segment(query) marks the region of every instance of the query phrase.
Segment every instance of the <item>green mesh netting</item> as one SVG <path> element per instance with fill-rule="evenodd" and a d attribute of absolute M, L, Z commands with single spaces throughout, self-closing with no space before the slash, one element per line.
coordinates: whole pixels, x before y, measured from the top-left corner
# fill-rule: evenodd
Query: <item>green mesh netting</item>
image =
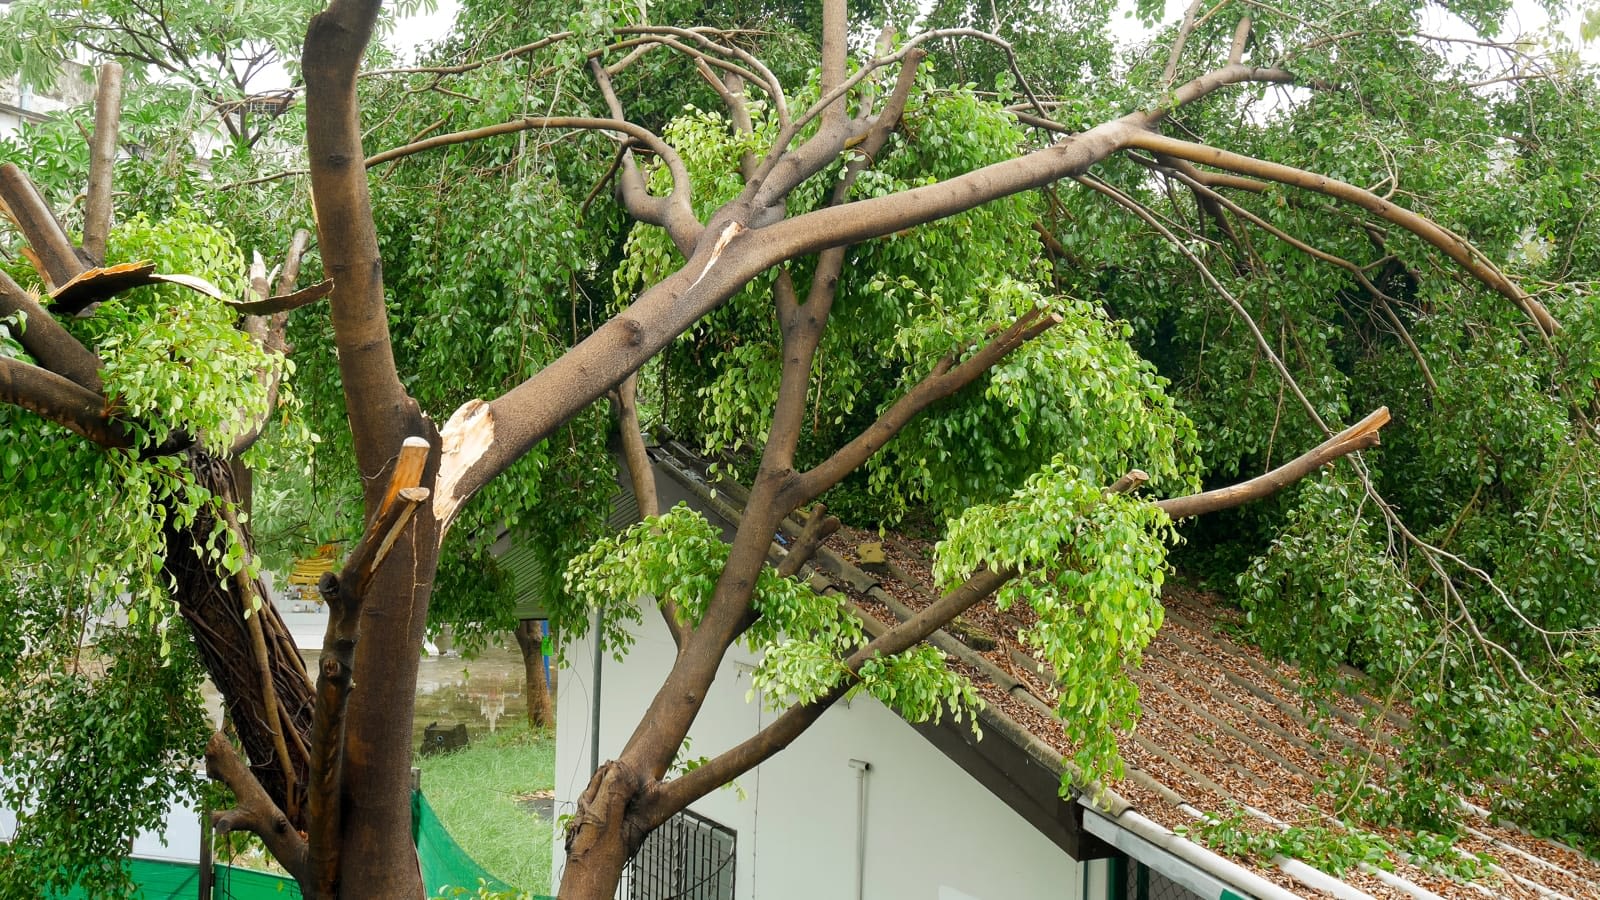
<path fill-rule="evenodd" d="M 126 860 L 125 864 L 136 891 L 128 900 L 191 900 L 198 895 L 200 869 L 195 863 L 134 859 Z M 215 900 L 298 900 L 302 896 L 297 884 L 290 878 L 269 873 L 219 865 L 214 866 L 214 884 L 212 896 Z M 79 888 L 64 896 L 56 895 L 61 900 L 96 900 Z"/>
<path fill-rule="evenodd" d="M 424 886 L 429 896 L 439 896 L 447 887 L 466 888 L 475 893 L 481 881 L 491 891 L 500 892 L 513 890 L 510 886 L 486 871 L 459 846 L 444 827 L 421 792 L 416 790 L 412 794 L 413 836 L 423 876 Z"/>
<path fill-rule="evenodd" d="M 512 892 L 513 888 L 486 871 L 455 842 L 420 792 L 412 792 L 413 835 L 428 897 L 438 897 L 451 888 L 466 888 L 466 896 L 476 896 L 480 885 L 493 892 Z M 196 864 L 131 858 L 125 862 L 137 892 L 127 900 L 190 900 L 198 894 L 199 868 Z M 294 880 L 286 876 L 217 864 L 215 868 L 213 900 L 299 900 L 302 895 Z M 56 895 L 56 900 L 97 900 L 79 889 L 65 895 Z M 535 900 L 554 900 L 537 895 Z"/>

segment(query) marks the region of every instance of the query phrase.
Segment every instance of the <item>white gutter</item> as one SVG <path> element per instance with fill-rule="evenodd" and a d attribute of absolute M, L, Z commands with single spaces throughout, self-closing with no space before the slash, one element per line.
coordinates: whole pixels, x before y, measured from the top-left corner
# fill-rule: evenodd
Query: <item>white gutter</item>
<path fill-rule="evenodd" d="M 1137 860 L 1204 897 L 1237 900 L 1246 896 L 1262 900 L 1301 900 L 1297 895 L 1169 830 L 1130 808 L 1113 818 L 1080 799 L 1079 803 L 1085 807 L 1083 822 L 1085 829 Z"/>

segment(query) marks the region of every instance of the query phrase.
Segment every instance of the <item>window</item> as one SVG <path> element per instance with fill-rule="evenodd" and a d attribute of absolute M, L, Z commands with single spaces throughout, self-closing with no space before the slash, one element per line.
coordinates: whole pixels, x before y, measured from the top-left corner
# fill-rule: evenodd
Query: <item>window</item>
<path fill-rule="evenodd" d="M 677 815 L 650 834 L 625 869 L 617 896 L 619 900 L 733 900 L 734 888 L 736 836 L 734 832 L 707 818 L 686 811 Z"/>

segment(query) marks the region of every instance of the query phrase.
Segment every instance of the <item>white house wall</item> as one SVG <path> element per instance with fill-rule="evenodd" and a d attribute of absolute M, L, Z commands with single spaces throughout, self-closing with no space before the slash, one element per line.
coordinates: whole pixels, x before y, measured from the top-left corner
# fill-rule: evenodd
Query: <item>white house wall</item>
<path fill-rule="evenodd" d="M 735 898 L 745 900 L 849 900 L 856 897 L 857 773 L 850 760 L 869 762 L 864 890 L 866 900 L 1080 900 L 1081 868 L 890 711 L 868 697 L 830 711 L 787 750 L 738 780 L 744 798 L 732 789 L 722 789 L 693 806 L 695 811 L 737 832 Z M 625 663 L 604 660 L 599 734 L 601 762 L 614 757 L 640 718 L 676 652 L 656 611 L 648 608 L 635 645 Z M 570 813 L 590 774 L 590 708 L 592 681 L 592 638 L 567 648 L 568 661 L 559 678 L 556 775 L 557 813 Z M 723 664 L 691 737 L 690 756 L 712 755 L 751 735 L 775 714 L 747 700 L 751 659 L 740 651 Z M 564 854 L 557 834 L 554 878 L 558 883 Z"/>

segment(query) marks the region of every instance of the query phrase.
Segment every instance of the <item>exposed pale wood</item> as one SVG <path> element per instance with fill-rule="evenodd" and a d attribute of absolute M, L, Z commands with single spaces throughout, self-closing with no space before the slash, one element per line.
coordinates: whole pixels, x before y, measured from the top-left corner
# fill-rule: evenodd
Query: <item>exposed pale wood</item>
<path fill-rule="evenodd" d="M 399 536 L 419 506 L 427 500 L 431 493 L 428 488 L 419 487 L 403 488 L 397 496 L 395 502 L 401 509 L 394 523 L 382 537 L 370 565 L 370 570 L 376 570 L 383 562 L 390 552 Z"/>
<path fill-rule="evenodd" d="M 378 507 L 376 515 L 381 517 L 403 490 L 416 487 L 420 484 L 421 478 L 431 446 L 426 439 L 418 436 L 412 436 L 405 439 L 398 454 L 385 491 Z"/>

